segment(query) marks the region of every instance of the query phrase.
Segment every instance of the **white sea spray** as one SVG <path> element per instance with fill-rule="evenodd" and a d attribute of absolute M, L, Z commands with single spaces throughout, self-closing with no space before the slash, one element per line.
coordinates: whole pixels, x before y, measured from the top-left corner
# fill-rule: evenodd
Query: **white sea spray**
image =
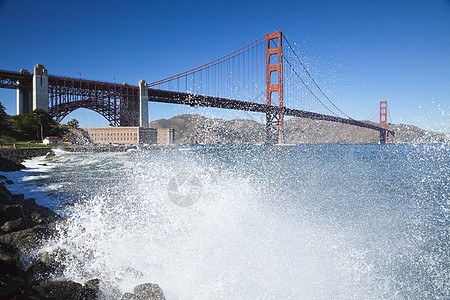
<path fill-rule="evenodd" d="M 42 188 L 57 182 L 62 189 L 46 191 L 55 200 L 67 195 L 72 202 L 59 207 L 71 219 L 45 250 L 63 248 L 67 250 L 65 277 L 82 283 L 95 277 L 102 281 L 101 288 L 106 298 L 114 298 L 141 283 L 150 282 L 159 284 L 169 299 L 332 299 L 396 299 L 421 297 L 444 298 L 448 295 L 446 262 L 448 258 L 448 235 L 449 145 L 386 146 L 312 145 L 293 147 L 273 148 L 214 146 L 191 147 L 190 151 L 139 151 L 117 154 L 60 154 L 48 162 L 54 165 L 51 180 L 44 178 Z M 201 187 L 195 189 L 196 201 L 187 206 L 181 206 L 171 199 L 171 181 L 186 175 Z M 193 191 L 190 185 L 175 191 L 184 196 Z"/>

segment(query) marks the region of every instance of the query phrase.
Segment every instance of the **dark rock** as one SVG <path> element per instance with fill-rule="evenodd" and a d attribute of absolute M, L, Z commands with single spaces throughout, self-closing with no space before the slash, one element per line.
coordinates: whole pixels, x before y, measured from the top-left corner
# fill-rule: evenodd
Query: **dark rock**
<path fill-rule="evenodd" d="M 88 281 L 87 281 L 83 287 L 82 294 L 82 299 L 90 300 L 94 300 L 98 299 L 100 290 L 99 285 L 100 285 L 100 281 L 97 279 L 93 279 Z"/>
<path fill-rule="evenodd" d="M 78 283 L 71 281 L 47 281 L 43 282 L 40 282 L 34 285 L 33 286 L 29 295 L 31 299 L 53 299 L 77 300 L 82 299 L 82 285 Z"/>
<path fill-rule="evenodd" d="M 40 260 L 47 264 L 50 263 L 56 262 L 58 263 L 62 263 L 66 261 L 69 256 L 69 254 L 67 250 L 62 248 L 56 248 L 48 254 L 48 260 L 47 257 L 45 255 L 41 256 L 41 258 Z"/>
<path fill-rule="evenodd" d="M 164 300 L 165 298 L 164 294 L 162 290 L 157 284 L 146 283 L 136 286 L 134 289 L 134 294 L 140 298 L 138 299 L 145 300 Z"/>
<path fill-rule="evenodd" d="M 10 199 L 11 199 L 12 194 L 10 192 L 5 186 L 3 182 L 1 183 L 0 184 L 0 199 L 1 203 L 8 204 L 13 204 Z"/>
<path fill-rule="evenodd" d="M 55 156 L 55 153 L 52 151 L 51 151 L 46 154 L 46 158 L 49 158 Z"/>
<path fill-rule="evenodd" d="M 108 281 L 104 281 L 106 282 L 102 282 L 103 290 L 101 294 L 102 298 L 107 299 L 120 299 L 121 295 L 123 294 L 120 289 L 118 285 L 116 283 Z"/>
<path fill-rule="evenodd" d="M 45 265 L 46 266 L 50 266 L 55 263 L 55 256 L 49 254 L 49 252 L 44 252 L 41 256 L 39 260 L 39 262 Z"/>
<path fill-rule="evenodd" d="M 27 281 L 31 283 L 35 282 L 39 280 L 47 280 L 53 277 L 62 276 L 64 268 L 60 263 L 60 255 L 57 249 L 50 253 L 48 252 L 44 252 L 38 261 L 34 263 L 25 270 L 25 277 Z"/>
<path fill-rule="evenodd" d="M 0 203 L 0 226 L 4 226 L 2 225 L 6 223 L 5 222 L 16 220 L 24 217 L 22 209 L 23 208 L 19 205 L 1 205 Z"/>
<path fill-rule="evenodd" d="M 0 242 L 2 242 L 12 246 L 23 252 L 26 252 L 34 248 L 41 247 L 45 239 L 46 239 L 51 235 L 53 231 L 48 228 L 44 226 L 35 226 L 35 227 L 7 234 L 0 236 Z"/>
<path fill-rule="evenodd" d="M 18 231 L 23 230 L 28 228 L 29 224 L 24 218 L 20 218 L 15 220 L 5 222 L 3 226 L 1 228 L 5 233 L 9 233 Z"/>
<path fill-rule="evenodd" d="M 59 264 L 65 262 L 67 257 L 68 257 L 68 251 L 62 248 L 58 248 L 49 253 L 47 252 L 42 255 L 40 259 L 40 261 L 48 265 L 53 264 Z"/>
<path fill-rule="evenodd" d="M 34 198 L 29 198 L 22 200 L 23 205 L 31 206 L 36 207 L 40 207 L 36 202 Z"/>
<path fill-rule="evenodd" d="M 15 163 L 19 164 L 24 161 L 22 160 L 28 159 L 39 156 L 44 156 L 50 151 L 52 151 L 51 148 L 44 147 L 42 148 L 20 148 L 16 149 L 6 148 L 0 148 L 0 157 L 8 160 Z"/>
<path fill-rule="evenodd" d="M 7 180 L 4 182 L 10 185 L 14 184 L 15 183 L 11 180 Z"/>
<path fill-rule="evenodd" d="M 49 252 L 44 252 L 40 258 L 41 259 L 39 261 L 43 264 L 47 266 L 51 266 L 55 261 L 55 256 L 50 254 Z"/>
<path fill-rule="evenodd" d="M 53 269 L 50 267 L 39 261 L 37 261 L 30 266 L 25 269 L 24 272 L 24 277 L 28 283 L 35 283 L 44 280 L 49 280 L 52 275 Z"/>
<path fill-rule="evenodd" d="M 0 171 L 8 172 L 11 171 L 18 171 L 25 168 L 21 163 L 26 159 L 39 156 L 43 156 L 49 153 L 50 148 L 37 148 L 33 149 L 27 148 L 14 149 L 6 148 L 0 148 Z"/>
<path fill-rule="evenodd" d="M 37 225 L 44 225 L 59 220 L 59 216 L 48 208 L 40 206 L 36 203 L 34 199 L 25 199 L 23 194 L 14 195 L 10 194 L 8 190 L 0 186 L 0 226 L 2 226 L 2 230 L 7 233 L 22 230 L 33 227 Z M 7 222 L 11 221 L 11 223 Z"/>
<path fill-rule="evenodd" d="M 24 203 L 25 197 L 24 199 L 24 194 L 13 194 L 15 195 L 11 195 L 11 200 L 16 204 L 18 204 L 23 205 Z"/>
<path fill-rule="evenodd" d="M 39 259 L 23 270 L 20 258 L 22 254 L 26 255 L 33 249 L 40 248 L 55 230 L 59 223 L 67 222 L 60 219 L 58 215 L 49 209 L 38 205 L 34 199 L 25 199 L 23 194 L 14 195 L 6 188 L 5 183 L 0 182 L 0 189 L 0 299 L 99 299 L 99 280 L 90 280 L 83 285 L 70 281 L 47 281 L 56 277 L 61 277 L 64 266 L 62 263 L 68 254 L 62 249 L 57 249 L 49 253 L 44 253 Z"/>
<path fill-rule="evenodd" d="M 88 281 L 86 281 L 84 286 L 87 288 L 92 289 L 98 291 L 99 291 L 100 280 L 98 279 L 93 279 Z"/>
<path fill-rule="evenodd" d="M 20 254 L 18 250 L 15 248 L 3 243 L 0 243 L 0 273 L 3 274 L 8 274 L 12 276 L 18 276 L 22 273 L 19 267 L 19 258 Z"/>
<path fill-rule="evenodd" d="M 0 261 L 16 261 L 18 258 L 19 254 L 17 249 L 9 245 L 4 243 L 0 243 Z"/>
<path fill-rule="evenodd" d="M 58 248 L 50 252 L 45 252 L 40 258 L 40 262 L 46 265 L 47 266 L 51 266 L 54 270 L 59 269 L 63 269 L 63 265 L 62 265 L 66 260 L 69 255 L 67 251 L 66 250 L 61 248 Z"/>
<path fill-rule="evenodd" d="M 35 204 L 36 205 L 24 205 L 23 208 L 23 212 L 25 217 L 32 221 L 36 224 L 46 224 L 59 220 L 59 216 L 50 209 L 45 207 L 39 206 Z"/>
<path fill-rule="evenodd" d="M 9 245 L 0 242 L 0 299 L 22 299 L 22 291 L 26 285 L 25 281 L 22 277 L 23 273 L 19 266 L 19 260 L 20 252 L 15 248 Z"/>
<path fill-rule="evenodd" d="M 21 164 L 8 159 L 0 156 L 0 171 L 7 172 L 14 171 L 18 171 L 25 168 L 26 167 Z"/>
<path fill-rule="evenodd" d="M 35 262 L 25 270 L 25 277 L 28 282 L 32 283 L 41 280 L 47 280 L 51 278 L 63 277 L 64 265 L 61 263 L 64 262 L 67 255 L 67 253 L 64 249 L 58 248 L 50 252 L 44 252 L 41 256 L 39 260 Z"/>
<path fill-rule="evenodd" d="M 0 273 L 0 299 L 26 299 L 28 298 L 24 297 L 22 291 L 26 288 L 26 284 L 24 280 L 20 277 L 8 275 L 3 273 Z"/>
<path fill-rule="evenodd" d="M 140 298 L 134 294 L 130 293 L 126 293 L 122 296 L 121 300 L 140 300 Z"/>
<path fill-rule="evenodd" d="M 6 176 L 2 175 L 0 175 L 0 180 L 5 180 L 8 178 Z"/>
<path fill-rule="evenodd" d="M 38 165 L 42 166 L 49 166 L 45 163 L 41 164 Z"/>

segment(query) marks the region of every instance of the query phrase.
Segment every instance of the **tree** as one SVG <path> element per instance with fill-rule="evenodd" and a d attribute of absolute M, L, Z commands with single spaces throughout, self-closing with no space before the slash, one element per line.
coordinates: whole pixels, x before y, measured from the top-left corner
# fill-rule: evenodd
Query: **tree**
<path fill-rule="evenodd" d="M 30 114 L 20 114 L 12 117 L 13 121 L 13 130 L 15 131 L 17 139 L 21 139 L 25 140 L 31 139 L 35 130 L 35 126 L 33 126 L 33 121 Z"/>
<path fill-rule="evenodd" d="M 0 134 L 8 134 L 10 130 L 9 120 L 9 116 L 6 113 L 5 108 L 1 102 L 0 103 Z"/>
<path fill-rule="evenodd" d="M 70 120 L 67 124 L 69 126 L 75 129 L 79 129 L 80 128 L 79 123 L 80 122 L 76 119 L 74 119 Z"/>
<path fill-rule="evenodd" d="M 37 109 L 32 112 L 27 114 L 20 114 L 13 117 L 13 128 L 17 133 L 18 137 L 22 139 L 31 139 L 36 138 L 36 140 L 42 140 L 45 136 L 59 133 L 58 132 L 58 125 L 55 120 L 53 120 L 49 113 L 41 109 Z"/>
<path fill-rule="evenodd" d="M 36 109 L 31 113 L 36 127 L 36 135 L 38 138 L 38 140 L 43 140 L 45 136 L 52 135 L 54 135 L 57 131 L 58 125 L 56 122 L 47 111 L 40 109 Z"/>
<path fill-rule="evenodd" d="M 44 115 L 40 112 L 33 111 L 33 118 L 34 122 L 38 124 L 39 125 L 37 131 L 36 129 L 36 134 L 37 140 L 43 140 L 43 117 Z M 39 128 L 40 130 L 40 139 L 39 136 Z"/>

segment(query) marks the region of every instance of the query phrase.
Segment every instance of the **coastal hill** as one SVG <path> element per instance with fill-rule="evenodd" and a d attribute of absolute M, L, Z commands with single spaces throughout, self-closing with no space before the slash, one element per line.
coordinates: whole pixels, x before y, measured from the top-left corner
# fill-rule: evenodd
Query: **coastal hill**
<path fill-rule="evenodd" d="M 215 119 L 211 119 L 201 115 L 195 114 L 185 114 L 166 119 L 161 119 L 150 122 L 150 127 L 157 128 L 175 128 L 175 143 L 262 143 L 265 138 L 265 125 L 253 120 L 245 119 L 235 119 L 231 120 Z M 379 135 L 377 131 L 345 124 L 300 118 L 289 118 L 285 123 L 285 143 L 378 143 Z M 395 138 L 390 137 L 389 141 L 397 143 L 435 143 L 450 142 L 450 134 L 432 132 L 424 130 L 412 125 L 399 124 L 401 125 L 389 124 L 387 128 L 395 132 Z M 367 121 L 367 123 L 377 124 Z"/>

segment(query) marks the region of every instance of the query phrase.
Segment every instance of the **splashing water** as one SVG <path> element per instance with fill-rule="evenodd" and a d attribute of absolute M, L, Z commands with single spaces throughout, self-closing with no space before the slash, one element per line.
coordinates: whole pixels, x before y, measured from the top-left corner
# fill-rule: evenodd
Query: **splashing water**
<path fill-rule="evenodd" d="M 81 282 L 96 278 L 102 279 L 101 288 L 106 298 L 117 298 L 141 283 L 150 282 L 159 284 L 169 299 L 396 299 L 448 298 L 449 225 L 450 149 L 448 145 L 416 146 L 386 145 L 306 145 L 302 146 L 270 148 L 247 146 L 192 146 L 184 151 L 138 151 L 114 154 L 96 153 L 60 153 L 49 161 L 52 172 L 36 181 L 64 215 L 69 216 L 68 227 L 62 227 L 49 248 L 63 248 L 68 252 L 64 277 Z M 58 189 L 46 188 L 57 184 Z"/>

